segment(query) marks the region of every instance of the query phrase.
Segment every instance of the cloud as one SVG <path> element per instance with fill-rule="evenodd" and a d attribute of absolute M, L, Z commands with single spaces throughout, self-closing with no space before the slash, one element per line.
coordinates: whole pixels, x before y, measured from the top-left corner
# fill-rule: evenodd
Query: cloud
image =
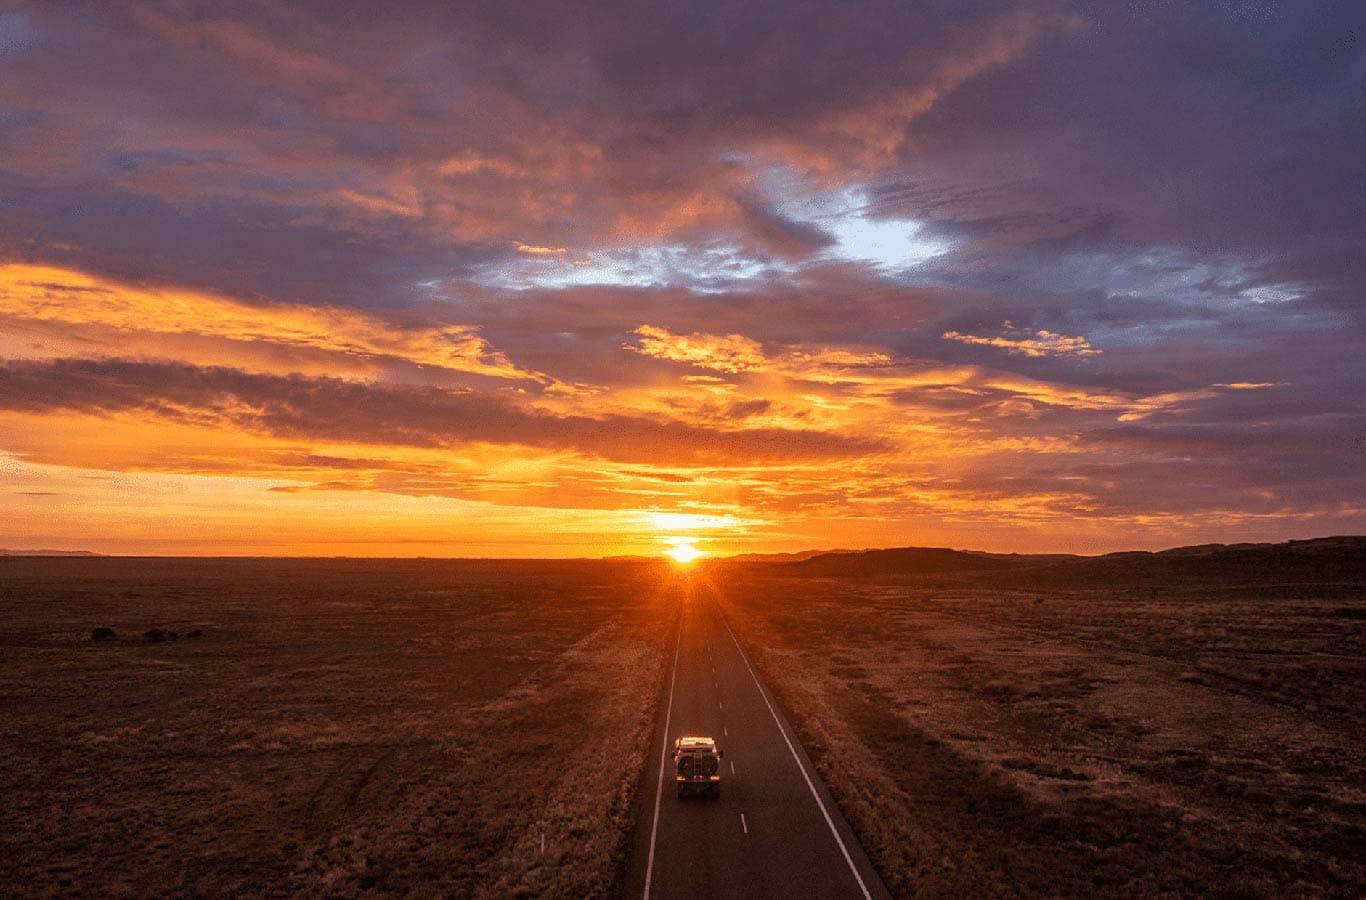
<path fill-rule="evenodd" d="M 497 443 L 581 453 L 619 461 L 676 464 L 721 463 L 745 464 L 763 461 L 833 459 L 876 452 L 883 448 L 878 440 L 775 428 L 746 428 L 726 431 L 620 415 L 593 418 L 523 409 L 498 396 L 425 387 L 404 388 L 323 378 L 267 376 L 223 368 L 199 368 L 182 364 L 121 361 L 56 360 L 48 362 L 11 362 L 0 368 L 0 408 L 23 413 L 139 411 L 176 421 L 289 437 L 386 446 L 457 447 L 473 443 Z"/>
<path fill-rule="evenodd" d="M 270 345 L 297 350 L 318 351 L 368 362 L 399 360 L 453 371 L 516 381 L 548 382 L 545 376 L 518 368 L 503 354 L 489 346 L 474 326 L 410 327 L 366 313 L 338 307 L 245 303 L 231 298 L 180 289 L 147 287 L 103 280 L 79 272 L 31 265 L 0 265 L 0 316 L 30 322 L 59 324 L 70 334 L 94 329 L 115 343 L 114 351 L 132 335 L 214 338 L 242 345 Z"/>
<path fill-rule="evenodd" d="M 82 249 L 70 263 L 111 273 L 155 259 L 160 276 L 210 289 L 233 290 L 249 279 L 254 290 L 316 299 L 319 270 L 368 248 L 376 252 L 345 282 L 347 302 L 373 303 L 386 256 L 403 255 L 420 282 L 435 270 L 517 255 L 516 243 L 552 249 L 574 245 L 587 252 L 725 240 L 762 257 L 800 258 L 831 244 L 820 228 L 784 215 L 755 186 L 757 170 L 774 163 L 813 166 L 843 180 L 867 174 L 863 166 L 840 172 L 834 160 L 866 156 L 868 123 L 886 122 L 905 94 L 941 96 L 1026 47 L 1057 13 L 993 5 L 946 20 L 890 3 L 864 17 L 799 16 L 780 4 L 743 14 L 717 9 L 684 13 L 670 8 L 570 22 L 548 4 L 519 22 L 480 7 L 412 6 L 404 17 L 337 17 L 304 6 L 239 15 L 194 15 L 175 6 L 150 5 L 73 14 L 53 9 L 33 16 L 34 37 L 7 76 L 3 102 L 26 115 L 27 134 L 12 149 L 0 193 L 23 204 L 13 229 Z M 135 207 L 143 225 L 113 241 L 95 239 Z M 710 42 L 722 23 L 733 46 L 765 49 L 718 58 Z M 651 23 L 670 18 L 670 48 L 657 48 Z M 90 164 L 102 170 L 97 181 L 71 174 Z M 59 77 L 79 60 L 83 84 Z M 884 84 L 869 80 L 869 52 Z M 128 50 L 120 56 L 103 51 L 112 42 Z"/>
<path fill-rule="evenodd" d="M 722 372 L 735 373 L 764 367 L 768 361 L 758 343 L 739 334 L 722 336 L 696 333 L 689 335 L 676 335 L 657 327 L 643 325 L 634 330 L 637 342 L 624 344 L 626 348 L 652 357 L 674 361 Z"/>
<path fill-rule="evenodd" d="M 680 335 L 655 326 L 643 325 L 634 330 L 635 342 L 623 344 L 624 348 L 647 356 L 730 374 L 765 371 L 796 379 L 832 382 L 848 381 L 853 383 L 879 379 L 877 374 L 868 375 L 855 370 L 888 367 L 893 360 L 886 354 L 869 348 L 832 345 L 791 345 L 779 347 L 774 355 L 767 354 L 759 342 L 740 334 L 722 335 L 699 333 Z M 696 380 L 701 376 L 689 376 Z"/>
<path fill-rule="evenodd" d="M 1092 347 L 1084 336 L 1070 337 L 1041 329 L 1031 333 L 1026 329 L 1018 328 L 1007 320 L 1004 324 L 1006 334 L 998 337 L 983 337 L 952 331 L 944 332 L 943 339 L 958 341 L 965 344 L 996 347 L 1004 349 L 1009 353 L 1035 357 L 1051 356 L 1083 359 L 1087 357 L 1100 355 L 1103 351 Z"/>
<path fill-rule="evenodd" d="M 743 214 L 740 220 L 746 236 L 763 249 L 777 256 L 791 258 L 799 258 L 827 248 L 835 242 L 834 237 L 813 223 L 799 221 L 784 215 L 762 201 L 738 201 Z"/>
<path fill-rule="evenodd" d="M 517 241 L 515 245 L 518 252 L 530 255 L 543 256 L 563 255 L 569 251 L 564 247 L 548 247 L 532 245 Z"/>

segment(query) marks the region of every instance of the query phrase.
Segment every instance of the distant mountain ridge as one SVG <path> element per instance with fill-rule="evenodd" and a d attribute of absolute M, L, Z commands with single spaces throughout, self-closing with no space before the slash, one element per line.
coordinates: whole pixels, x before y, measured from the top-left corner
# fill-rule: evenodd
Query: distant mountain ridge
<path fill-rule="evenodd" d="M 1065 554 L 999 554 L 943 548 L 900 548 L 818 554 L 804 560 L 774 563 L 770 570 L 777 574 L 808 577 L 947 576 L 972 584 L 1027 588 L 1105 587 L 1216 580 L 1226 582 L 1305 582 L 1366 581 L 1366 536 L 1338 536 L 1276 543 L 1205 544 L 1158 551 L 1125 551 L 1090 557 Z"/>

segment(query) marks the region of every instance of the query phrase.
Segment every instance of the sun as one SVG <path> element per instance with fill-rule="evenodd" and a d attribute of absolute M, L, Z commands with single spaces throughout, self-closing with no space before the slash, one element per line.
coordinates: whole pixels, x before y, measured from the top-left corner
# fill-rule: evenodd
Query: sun
<path fill-rule="evenodd" d="M 679 564 L 686 565 L 705 555 L 704 552 L 696 548 L 692 543 L 683 542 L 679 542 L 666 552 L 671 557 Z"/>

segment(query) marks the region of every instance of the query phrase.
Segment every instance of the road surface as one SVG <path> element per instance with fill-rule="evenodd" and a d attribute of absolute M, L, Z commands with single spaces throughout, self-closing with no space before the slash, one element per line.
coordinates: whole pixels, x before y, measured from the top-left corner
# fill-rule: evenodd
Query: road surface
<path fill-rule="evenodd" d="M 888 894 L 796 738 L 727 625 L 713 596 L 699 583 L 690 583 L 682 604 L 678 636 L 643 785 L 641 811 L 633 844 L 626 894 L 627 898 L 752 898 L 888 898 Z M 721 797 L 676 798 L 670 754 L 674 738 L 684 734 L 713 736 L 723 751 Z"/>

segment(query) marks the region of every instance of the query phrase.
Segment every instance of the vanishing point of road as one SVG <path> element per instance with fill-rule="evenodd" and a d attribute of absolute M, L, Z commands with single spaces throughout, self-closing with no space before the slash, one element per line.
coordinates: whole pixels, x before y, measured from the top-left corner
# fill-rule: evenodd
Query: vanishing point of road
<path fill-rule="evenodd" d="M 794 734 L 706 588 L 690 584 L 682 604 L 678 634 L 642 788 L 641 815 L 637 825 L 626 887 L 626 897 L 662 900 L 669 898 L 861 898 L 871 900 L 890 897 Z M 723 752 L 721 797 L 676 798 L 670 754 L 674 738 L 686 734 L 714 736 Z"/>

